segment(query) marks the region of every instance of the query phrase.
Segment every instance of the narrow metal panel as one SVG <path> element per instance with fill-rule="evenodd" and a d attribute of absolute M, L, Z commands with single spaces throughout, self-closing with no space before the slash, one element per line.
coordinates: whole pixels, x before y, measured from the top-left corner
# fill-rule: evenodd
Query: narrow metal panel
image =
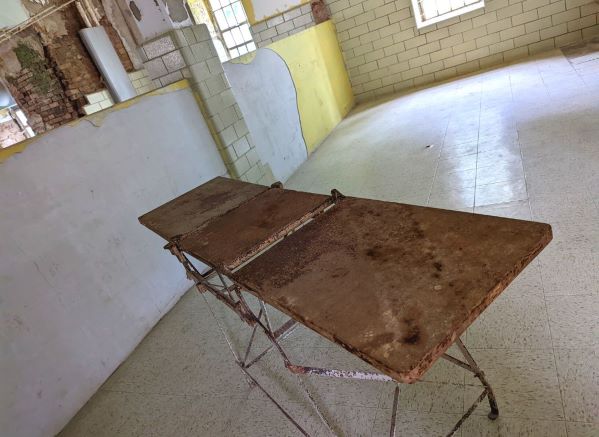
<path fill-rule="evenodd" d="M 8 90 L 6 89 L 2 83 L 0 83 L 0 109 L 15 105 L 15 102 L 12 96 Z"/>
<path fill-rule="evenodd" d="M 137 95 L 135 90 L 104 28 L 102 26 L 82 29 L 79 32 L 83 42 L 103 77 L 107 85 L 109 91 L 115 102 L 121 102 L 132 98 Z"/>

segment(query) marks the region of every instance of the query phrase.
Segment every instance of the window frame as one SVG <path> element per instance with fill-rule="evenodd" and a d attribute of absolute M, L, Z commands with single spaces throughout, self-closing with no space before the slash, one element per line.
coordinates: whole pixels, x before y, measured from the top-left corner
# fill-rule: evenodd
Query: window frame
<path fill-rule="evenodd" d="M 221 4 L 219 8 L 214 8 L 211 1 L 207 0 L 205 4 L 214 24 L 215 29 L 218 33 L 223 46 L 229 59 L 234 59 L 256 50 L 257 48 L 256 44 L 251 33 L 251 26 L 242 1 L 240 0 L 227 0 L 229 3 L 224 6 Z M 238 2 L 246 21 L 239 21 L 234 11 L 233 14 L 236 24 L 232 26 L 230 25 L 224 12 L 224 8 L 231 7 L 232 12 L 234 10 L 232 5 Z M 241 35 L 243 35 L 241 28 L 246 24 L 250 39 L 238 44 L 232 34 L 233 29 L 238 29 Z M 225 36 L 225 32 L 230 32 L 231 36 L 236 44 L 230 47 L 228 45 Z M 222 28 L 217 16 L 216 12 L 221 12 L 227 25 L 226 27 Z M 247 51 L 244 53 L 240 53 L 240 48 L 243 48 Z M 253 45 L 253 50 L 248 46 Z M 237 54 L 231 52 L 235 50 Z"/>
<path fill-rule="evenodd" d="M 485 7 L 485 0 L 480 0 L 477 2 L 437 16 L 426 20 L 422 20 L 422 14 L 418 0 L 411 0 L 414 15 L 417 29 L 421 29 L 438 23 Z"/>

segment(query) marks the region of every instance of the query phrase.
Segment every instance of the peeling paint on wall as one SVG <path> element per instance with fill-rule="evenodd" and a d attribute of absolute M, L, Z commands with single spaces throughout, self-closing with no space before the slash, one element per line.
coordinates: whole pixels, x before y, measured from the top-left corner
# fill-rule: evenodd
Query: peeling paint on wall
<path fill-rule="evenodd" d="M 43 55 L 44 51 L 40 41 L 33 31 L 29 29 L 30 30 L 25 31 L 20 34 L 20 38 L 13 38 L 1 44 L 0 45 L 0 76 L 13 75 L 19 73 L 21 69 L 21 65 L 14 51 L 14 50 L 21 41 L 36 51 L 41 55 Z"/>
<path fill-rule="evenodd" d="M 65 19 L 65 15 L 61 13 L 54 13 L 47 18 L 40 20 L 35 24 L 35 28 L 41 37 L 44 44 L 50 43 L 54 38 L 58 38 L 67 35 L 67 31 Z M 37 4 L 25 0 L 24 5 L 30 15 L 34 15 L 38 13 L 43 9 Z"/>
<path fill-rule="evenodd" d="M 130 10 L 134 17 L 137 21 L 141 21 L 143 17 L 141 12 L 134 0 L 130 0 L 128 5 Z"/>
<path fill-rule="evenodd" d="M 185 6 L 184 0 L 163 0 L 168 11 L 170 17 L 173 22 L 177 23 L 181 23 L 188 22 L 190 18 L 186 9 Z M 191 25 L 191 22 L 187 23 Z"/>
<path fill-rule="evenodd" d="M 224 63 L 223 67 L 252 137 L 261 161 L 269 163 L 275 178 L 285 182 L 291 175 L 307 158 L 307 150 L 303 135 L 298 111 L 296 90 L 289 70 L 283 59 L 274 51 L 267 49 L 260 49 L 252 53 L 251 60 L 244 56 L 244 63 Z"/>
<path fill-rule="evenodd" d="M 0 44 L 0 80 L 4 80 L 11 85 L 10 91 L 17 103 L 26 114 L 34 131 L 38 133 L 53 128 L 84 114 L 83 107 L 88 104 L 85 96 L 105 88 L 104 84 L 99 72 L 82 43 L 77 32 L 84 26 L 74 3 L 39 21 Z M 105 28 L 122 63 L 127 71 L 132 71 L 134 67 L 122 40 L 112 24 L 105 16 L 100 0 L 90 0 L 101 15 L 100 23 Z M 44 9 L 44 5 L 27 0 L 21 0 L 26 11 L 32 15 Z M 122 19 L 122 26 L 127 32 L 127 27 Z M 46 4 L 58 4 L 54 0 Z"/>
<path fill-rule="evenodd" d="M 114 0 L 102 0 L 102 5 L 106 14 L 106 17 L 110 23 L 112 23 L 115 30 L 122 41 L 125 49 L 131 60 L 133 65 L 136 70 L 143 68 L 143 61 L 138 52 L 135 38 L 132 33 L 119 7 L 115 4 Z"/>
<path fill-rule="evenodd" d="M 337 38 L 334 23 L 330 20 L 291 36 L 275 42 L 266 46 L 281 56 L 289 68 L 298 96 L 298 105 L 303 134 L 309 154 L 318 146 L 349 111 L 353 107 L 354 99 L 349 79 Z"/>

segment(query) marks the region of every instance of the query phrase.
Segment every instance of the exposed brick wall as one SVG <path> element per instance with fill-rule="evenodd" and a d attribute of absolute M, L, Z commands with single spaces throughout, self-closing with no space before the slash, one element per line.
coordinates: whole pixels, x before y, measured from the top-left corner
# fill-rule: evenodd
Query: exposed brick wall
<path fill-rule="evenodd" d="M 101 77 L 77 33 L 84 26 L 75 7 L 71 5 L 61 12 L 64 17 L 67 34 L 59 37 L 55 37 L 47 41 L 45 45 L 47 56 L 51 61 L 52 65 L 61 81 L 67 96 L 75 105 L 78 110 L 88 103 L 84 95 L 103 89 L 104 85 Z"/>
<path fill-rule="evenodd" d="M 50 78 L 48 85 L 43 87 L 35 81 L 35 77 L 32 71 L 27 68 L 22 69 L 18 75 L 9 77 L 7 79 L 9 90 L 15 99 L 28 117 L 28 121 L 34 132 L 40 133 L 61 125 L 78 117 L 78 112 L 73 103 L 69 100 L 52 68 L 46 64 L 48 77 Z"/>
<path fill-rule="evenodd" d="M 410 0 L 327 0 L 337 32 L 354 93 L 358 100 L 365 100 L 406 88 L 448 78 L 558 47 L 599 34 L 598 16 L 599 4 L 589 0 L 486 0 L 485 8 L 420 29 L 416 28 Z"/>
<path fill-rule="evenodd" d="M 100 21 L 101 25 L 105 28 L 110 40 L 116 51 L 126 71 L 129 72 L 136 71 L 133 64 L 118 33 L 107 18 L 104 16 Z"/>
<path fill-rule="evenodd" d="M 85 26 L 73 4 L 47 18 L 38 26 L 34 26 L 27 31 L 14 37 L 10 44 L 17 46 L 19 41 L 25 41 L 25 35 L 37 41 L 34 45 L 43 47 L 42 57 L 45 70 L 53 85 L 49 87 L 40 87 L 36 85 L 32 72 L 22 65 L 21 72 L 15 73 L 13 67 L 9 73 L 2 71 L 2 64 L 0 60 L 0 76 L 5 77 L 11 85 L 14 98 L 31 120 L 31 127 L 38 133 L 60 125 L 85 114 L 84 107 L 89 104 L 85 96 L 105 89 L 106 85 L 77 33 Z M 123 43 L 117 32 L 107 18 L 103 17 L 101 22 L 126 70 L 131 72 L 135 70 Z M 96 7 L 101 3 L 96 1 Z M 100 8 L 99 13 L 105 12 Z"/>

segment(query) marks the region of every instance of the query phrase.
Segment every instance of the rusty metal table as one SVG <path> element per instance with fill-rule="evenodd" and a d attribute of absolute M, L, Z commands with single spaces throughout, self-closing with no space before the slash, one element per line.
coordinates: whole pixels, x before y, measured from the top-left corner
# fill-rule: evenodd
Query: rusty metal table
<path fill-rule="evenodd" d="M 303 434 L 308 434 L 259 383 L 247 370 L 272 349 L 280 354 L 287 369 L 295 374 L 323 422 L 333 432 L 299 375 L 310 375 L 407 383 L 417 382 L 438 358 L 442 358 L 473 373 L 483 385 L 482 393 L 449 433 L 453 434 L 486 396 L 490 402 L 490 420 L 498 417 L 498 407 L 490 385 L 459 337 L 478 316 L 551 240 L 551 227 L 546 224 L 343 196 L 335 190 L 329 196 L 286 190 L 278 184 L 270 188 L 222 178 L 217 178 L 140 217 L 140 222 L 170 242 L 166 246 L 179 260 L 200 291 L 209 292 L 235 312 L 254 330 L 244 355 L 237 353 L 221 327 L 236 361 L 250 383 L 261 389 Z M 299 322 L 366 361 L 381 373 L 309 367 L 291 363 L 280 342 L 296 327 Z M 250 360 L 250 351 L 258 328 L 273 344 Z M 288 315 L 290 319 L 276 330 L 271 326 L 266 303 Z M 247 291 L 259 299 L 260 309 L 257 313 L 251 310 L 244 295 Z M 394 434 L 399 391 L 396 384 L 390 434 Z M 445 352 L 455 342 L 464 357 L 459 359 Z M 210 270 L 202 275 L 191 257 L 210 266 Z"/>

